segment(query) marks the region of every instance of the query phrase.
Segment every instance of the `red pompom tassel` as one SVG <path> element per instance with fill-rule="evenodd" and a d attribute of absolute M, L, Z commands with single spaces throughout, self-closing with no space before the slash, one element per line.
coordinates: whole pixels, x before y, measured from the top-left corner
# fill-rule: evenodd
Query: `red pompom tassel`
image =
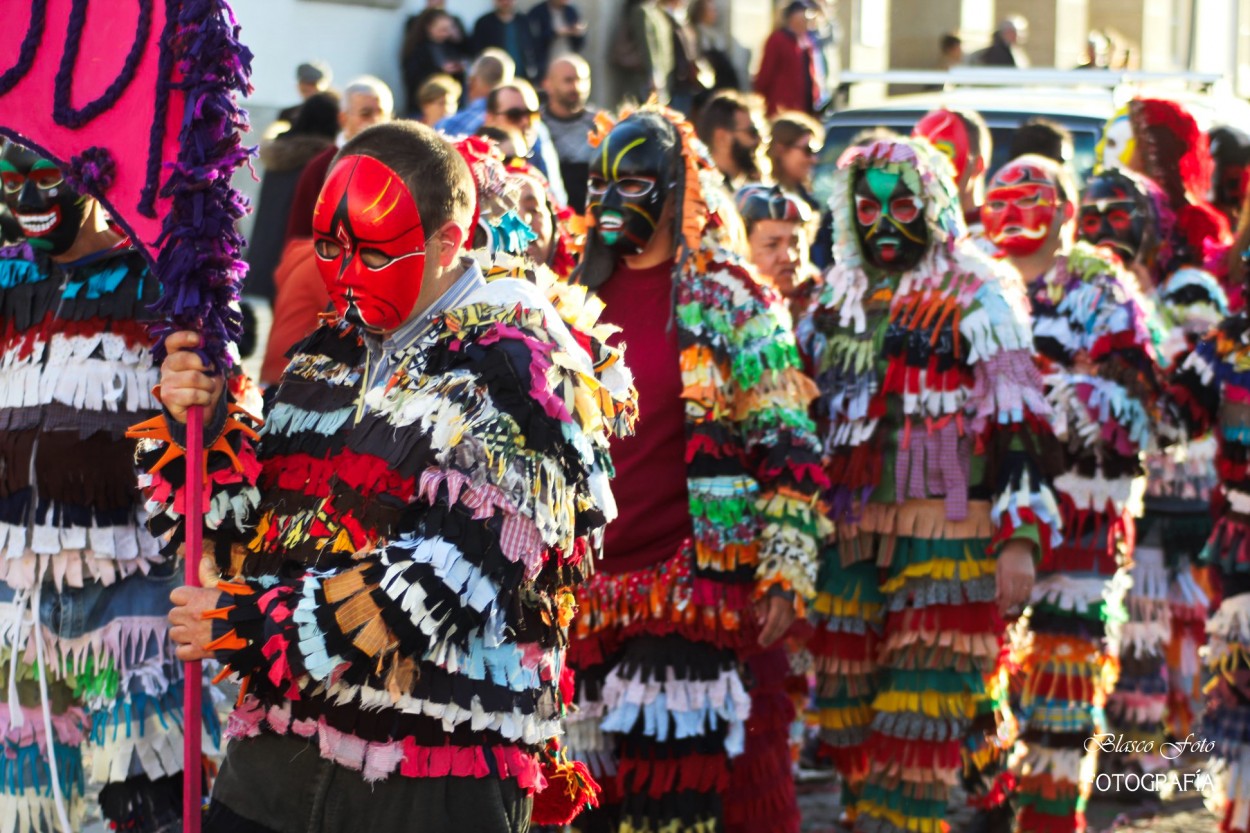
<path fill-rule="evenodd" d="M 599 806 L 600 786 L 593 778 L 584 763 L 567 759 L 555 742 L 542 756 L 541 770 L 547 782 L 546 787 L 534 795 L 531 821 L 533 825 L 565 826 L 571 823 L 587 805 L 593 808 Z"/>

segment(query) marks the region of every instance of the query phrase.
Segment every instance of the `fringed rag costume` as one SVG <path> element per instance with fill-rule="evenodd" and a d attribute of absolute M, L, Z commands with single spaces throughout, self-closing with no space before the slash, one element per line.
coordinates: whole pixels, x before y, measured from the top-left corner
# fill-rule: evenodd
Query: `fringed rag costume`
<path fill-rule="evenodd" d="M 622 329 L 620 338 L 643 358 L 633 363 L 640 402 L 640 433 L 611 446 L 621 518 L 609 528 L 597 575 L 578 591 L 579 614 L 569 657 L 578 669 L 578 711 L 569 718 L 569 747 L 605 785 L 605 808 L 585 815 L 581 830 L 620 833 L 721 831 L 727 823 L 779 831 L 798 830 L 788 755 L 751 754 L 750 734 L 769 731 L 769 724 L 758 724 L 738 661 L 757 648 L 759 632 L 752 602 L 779 596 L 801 611 L 812 589 L 818 545 L 830 529 L 817 502 L 825 481 L 808 406 L 816 391 L 800 369 L 799 357 L 777 293 L 760 282 L 745 263 L 712 243 L 718 219 L 716 175 L 690 125 L 673 112 L 649 105 L 615 123 L 603 117 L 588 191 L 589 237 L 578 280 L 596 289 L 608 321 Z M 621 258 L 644 250 L 660 222 L 675 215 L 674 256 L 652 267 L 632 269 Z M 729 766 L 748 768 L 750 789 L 722 811 L 721 793 L 730 786 Z M 786 723 L 785 702 L 778 708 L 761 708 L 760 720 Z"/>
<path fill-rule="evenodd" d="M 60 803 L 71 826 L 81 824 L 87 779 L 97 783 L 103 818 L 122 829 L 150 832 L 181 817 L 182 664 L 175 661 L 168 637 L 169 592 L 180 583 L 179 569 L 144 526 L 143 503 L 126 428 L 158 408 L 151 391 L 158 378 L 146 326 L 160 289 L 141 254 L 125 240 L 69 263 L 51 261 L 73 245 L 90 202 L 69 186 L 55 165 L 14 144 L 0 163 L 6 193 L 31 242 L 0 249 L 0 582 L 0 744 L 0 832 L 25 833 L 57 829 Z M 204 717 L 212 735 L 218 728 L 209 708 Z"/>
<path fill-rule="evenodd" d="M 590 785 L 552 743 L 572 689 L 564 659 L 567 629 L 577 607 L 571 590 L 589 575 L 602 526 L 614 515 L 607 436 L 629 430 L 635 406 L 621 351 L 605 346 L 592 307 L 565 312 L 580 328 L 572 332 L 538 287 L 521 280 L 486 281 L 476 263 L 462 259 L 463 274 L 422 315 L 403 321 L 420 285 L 421 263 L 390 278 L 380 273 L 424 254 L 422 225 L 398 175 L 372 157 L 347 155 L 330 173 L 314 221 L 319 263 L 338 312 L 295 349 L 258 435 L 223 409 L 205 430 L 210 441 L 206 540 L 214 542 L 224 591 L 211 646 L 243 687 L 227 728 L 232 754 L 261 734 L 306 738 L 320 757 L 354 771 L 367 783 L 389 778 L 497 779 L 530 795 L 548 788 L 554 801 L 581 806 Z M 182 538 L 186 471 L 172 423 L 141 444 L 141 458 L 150 470 L 152 524 L 174 548 Z M 403 247 L 384 268 L 362 278 L 351 252 L 366 241 L 395 238 Z M 387 226 L 398 214 L 413 226 L 406 241 Z"/>
<path fill-rule="evenodd" d="M 1165 721 L 1171 733 L 1184 739 L 1191 731 L 1202 682 L 1198 659 L 1210 597 L 1206 570 L 1198 567 L 1198 557 L 1211 531 L 1210 500 L 1216 481 L 1214 436 L 1160 438 L 1160 446 L 1146 454 L 1147 476 L 1143 515 L 1137 525 L 1127 601 L 1129 638 L 1122 640 L 1119 677 L 1107 708 L 1112 731 L 1141 742 L 1151 753 L 1118 753 L 1105 762 L 1112 769 L 1167 766 L 1163 751 Z M 1176 220 L 1165 192 L 1151 180 L 1121 168 L 1094 175 L 1082 193 L 1078 230 L 1081 239 L 1115 254 L 1123 263 L 1137 265 L 1143 277 L 1155 349 L 1164 368 L 1190 348 L 1228 313 L 1224 292 L 1213 276 L 1197 268 L 1178 266 L 1172 246 Z"/>
<path fill-rule="evenodd" d="M 1201 558 L 1218 572 L 1223 599 L 1206 623 L 1208 645 L 1202 650 L 1208 679 L 1204 689 L 1206 707 L 1194 734 L 1215 746 L 1210 763 L 1202 769 L 1212 777 L 1214 789 L 1207 803 L 1219 816 L 1221 833 L 1247 833 L 1250 829 L 1250 371 L 1250 321 L 1243 310 L 1227 318 L 1180 363 L 1172 378 L 1169 397 L 1178 404 L 1190 437 L 1213 431 L 1218 442 L 1216 471 L 1220 480 L 1215 501 L 1217 520 Z"/>
<path fill-rule="evenodd" d="M 998 753 L 995 714 L 1006 692 L 986 691 L 999 657 L 1004 628 L 995 603 L 996 554 L 1004 541 L 1022 537 L 1046 553 L 1058 541 L 1058 508 L 1044 468 L 1049 432 L 1042 382 L 1032 360 L 1028 312 L 1013 275 L 968 243 L 948 161 L 925 141 L 899 140 L 853 148 L 841 158 L 834 191 L 835 262 L 816 306 L 799 322 L 799 337 L 821 391 L 817 407 L 831 489 L 828 498 L 839 535 L 826 553 L 812 614 L 818 630 L 811 644 L 819 673 L 817 698 L 822 734 L 845 780 L 857 831 L 931 833 L 943 831 L 950 789 L 963 773 L 990 773 Z M 987 807 L 1002 802 L 1007 783 L 978 784 L 977 799 Z"/>
<path fill-rule="evenodd" d="M 1128 624 L 1124 603 L 1131 565 L 1134 530 L 1145 486 L 1143 452 L 1149 447 L 1157 417 L 1158 374 L 1146 305 L 1135 280 L 1114 258 L 1082 241 L 1062 248 L 1044 275 L 1024 275 L 1033 315 L 1033 342 L 1045 380 L 1053 430 L 1061 446 L 1055 457 L 1061 471 L 1054 480 L 1063 519 L 1063 542 L 1043 554 L 1028 613 L 1013 631 L 1012 662 L 1019 678 L 1019 737 L 1009 761 L 1019 778 L 1018 827 L 1030 833 L 1064 833 L 1084 829 L 1083 804 L 1092 788 L 1098 749 L 1088 738 L 1107 729 L 1103 709 L 1116 681 L 1119 653 L 1143 657 L 1168 634 L 1147 616 Z M 1022 258 L 1066 234 L 1075 195 L 1066 192 L 1058 166 L 1042 157 L 1024 155 L 994 174 L 985 202 L 1004 252 Z"/>

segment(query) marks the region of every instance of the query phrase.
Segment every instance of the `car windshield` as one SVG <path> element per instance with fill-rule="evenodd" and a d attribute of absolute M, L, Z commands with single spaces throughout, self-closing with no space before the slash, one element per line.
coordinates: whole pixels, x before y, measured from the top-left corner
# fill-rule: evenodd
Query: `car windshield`
<path fill-rule="evenodd" d="M 880 126 L 906 136 L 924 113 L 906 111 L 878 112 L 873 122 L 859 114 L 842 122 L 836 115 L 826 127 L 826 140 L 814 174 L 813 195 L 823 204 L 831 196 L 832 178 L 838 158 L 858 133 L 871 127 Z M 1103 122 L 1090 118 L 1057 119 L 1072 133 L 1074 149 L 1073 170 L 1081 183 L 1093 172 L 1096 148 Z M 1011 137 L 1016 127 L 1031 115 L 997 113 L 987 117 L 993 142 L 990 175 L 1008 161 Z"/>

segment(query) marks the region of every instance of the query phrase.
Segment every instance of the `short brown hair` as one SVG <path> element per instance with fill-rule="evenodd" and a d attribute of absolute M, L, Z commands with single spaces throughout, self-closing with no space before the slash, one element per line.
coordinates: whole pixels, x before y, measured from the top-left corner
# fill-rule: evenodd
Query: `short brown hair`
<path fill-rule="evenodd" d="M 418 89 L 417 98 L 419 105 L 426 105 L 436 102 L 444 97 L 458 101 L 462 93 L 462 85 L 450 75 L 439 73 L 428 77 Z"/>
<path fill-rule="evenodd" d="M 413 194 L 424 227 L 430 234 L 451 220 L 466 229 L 471 222 L 476 198 L 476 188 L 467 164 L 453 145 L 429 127 L 411 120 L 400 120 L 369 127 L 347 142 L 334 160 L 353 155 L 369 156 L 385 164 L 398 174 Z"/>
<path fill-rule="evenodd" d="M 819 146 L 824 144 L 825 132 L 820 123 L 807 114 L 796 111 L 784 111 L 777 114 L 770 122 L 770 134 L 767 154 L 775 169 L 782 151 L 794 146 L 804 135 L 811 135 Z"/>

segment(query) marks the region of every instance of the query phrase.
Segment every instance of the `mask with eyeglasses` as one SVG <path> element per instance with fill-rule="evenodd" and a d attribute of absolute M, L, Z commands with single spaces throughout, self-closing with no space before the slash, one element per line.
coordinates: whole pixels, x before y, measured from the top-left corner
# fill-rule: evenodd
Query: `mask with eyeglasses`
<path fill-rule="evenodd" d="M 655 233 L 668 192 L 674 184 L 673 178 L 664 176 L 673 170 L 675 141 L 673 136 L 661 132 L 662 126 L 652 121 L 631 117 L 616 125 L 601 144 L 597 156 L 592 160 L 588 184 L 587 208 L 594 220 L 596 240 L 620 256 L 641 253 Z"/>

